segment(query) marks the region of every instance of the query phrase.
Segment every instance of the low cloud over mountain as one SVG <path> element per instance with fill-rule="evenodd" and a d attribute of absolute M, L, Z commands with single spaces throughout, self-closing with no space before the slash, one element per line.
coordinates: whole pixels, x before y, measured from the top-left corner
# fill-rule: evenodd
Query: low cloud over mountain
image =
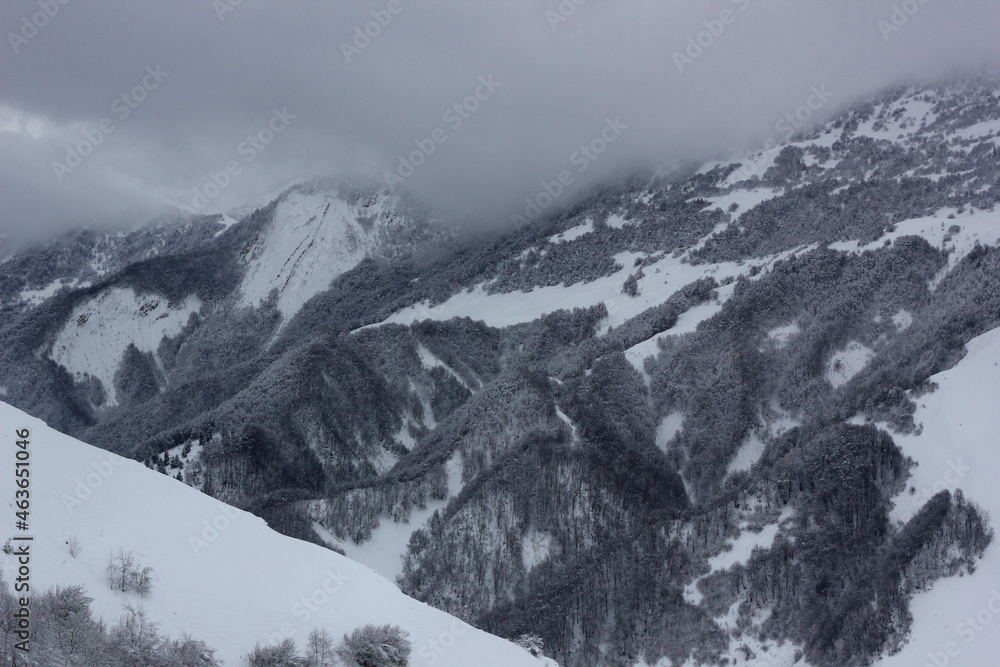
<path fill-rule="evenodd" d="M 443 213 L 483 227 L 503 225 L 565 170 L 574 178 L 551 206 L 563 205 L 585 185 L 642 165 L 733 154 L 828 114 L 859 96 L 906 77 L 936 78 L 953 70 L 997 63 L 999 16 L 990 2 L 808 2 L 737 0 L 702 2 L 531 0 L 485 3 L 379 0 L 350 3 L 276 4 L 258 0 L 170 3 L 122 0 L 88 4 L 51 0 L 11 0 L 0 7 L 5 42 L 0 49 L 0 142 L 4 158 L 0 172 L 0 230 L 23 240 L 81 225 L 136 224 L 167 205 L 214 213 L 265 195 L 292 181 L 323 174 L 364 174 L 384 181 L 387 171 Z M 600 138 L 607 123 L 617 121 L 627 127 L 612 145 Z M 595 158 L 573 164 L 572 155 L 586 152 Z"/>

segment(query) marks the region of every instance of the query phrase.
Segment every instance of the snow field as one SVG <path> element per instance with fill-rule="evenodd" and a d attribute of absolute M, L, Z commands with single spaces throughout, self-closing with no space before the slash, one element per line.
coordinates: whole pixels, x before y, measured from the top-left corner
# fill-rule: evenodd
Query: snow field
<path fill-rule="evenodd" d="M 57 336 L 52 348 L 51 358 L 79 380 L 88 374 L 100 380 L 108 397 L 106 406 L 118 405 L 114 377 L 129 345 L 134 345 L 141 353 L 153 353 L 154 357 L 163 338 L 178 335 L 192 314 L 200 311 L 201 301 L 192 295 L 177 307 L 170 307 L 165 298 L 154 295 L 139 295 L 130 288 L 110 288 L 76 307 Z"/>
<path fill-rule="evenodd" d="M 185 632 L 207 642 L 228 667 L 242 665 L 241 658 L 257 642 L 292 637 L 302 648 L 306 635 L 315 627 L 325 628 L 337 639 L 361 625 L 395 623 L 409 633 L 414 649 L 411 665 L 510 667 L 544 664 L 519 647 L 478 630 L 438 610 L 404 596 L 391 582 L 359 563 L 318 546 L 282 536 L 268 528 L 261 519 L 221 503 L 136 462 L 120 458 L 49 429 L 44 423 L 0 402 L 0 459 L 14 465 L 15 429 L 28 429 L 31 467 L 31 586 L 36 592 L 56 585 L 84 585 L 95 612 L 109 622 L 118 621 L 126 602 L 140 603 L 163 633 L 176 637 Z M 155 570 L 153 593 L 144 598 L 111 591 L 104 575 L 109 556 L 121 547 Z M 0 482 L 4 507 L 8 507 L 7 535 L 13 535 L 13 473 Z M 0 563 L 9 582 L 16 557 L 0 554 Z M 74 559 L 65 543 L 71 536 L 76 538 L 83 549 Z"/>

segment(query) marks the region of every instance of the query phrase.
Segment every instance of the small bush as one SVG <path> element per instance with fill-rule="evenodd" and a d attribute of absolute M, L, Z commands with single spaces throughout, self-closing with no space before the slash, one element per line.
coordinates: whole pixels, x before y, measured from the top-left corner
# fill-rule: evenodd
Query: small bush
<path fill-rule="evenodd" d="M 107 568 L 108 583 L 112 589 L 124 592 L 132 590 L 144 597 L 151 592 L 153 584 L 153 569 L 147 566 L 143 566 L 132 553 L 119 549 L 118 553 L 109 557 Z"/>
<path fill-rule="evenodd" d="M 532 634 L 521 634 L 516 641 L 517 645 L 527 650 L 532 656 L 541 657 L 544 653 L 544 642 L 540 636 Z"/>
<path fill-rule="evenodd" d="M 305 663 L 297 654 L 294 641 L 289 638 L 276 645 L 270 646 L 262 646 L 258 643 L 245 659 L 248 667 L 302 667 Z"/>
<path fill-rule="evenodd" d="M 79 542 L 78 538 L 74 536 L 70 536 L 66 541 L 67 549 L 72 558 L 76 558 L 82 551 L 82 547 Z"/>
<path fill-rule="evenodd" d="M 338 649 L 338 654 L 345 662 L 363 667 L 406 667 L 412 648 L 407 634 L 400 627 L 393 625 L 376 626 L 369 624 L 355 630 L 349 635 L 345 635 L 343 642 Z"/>

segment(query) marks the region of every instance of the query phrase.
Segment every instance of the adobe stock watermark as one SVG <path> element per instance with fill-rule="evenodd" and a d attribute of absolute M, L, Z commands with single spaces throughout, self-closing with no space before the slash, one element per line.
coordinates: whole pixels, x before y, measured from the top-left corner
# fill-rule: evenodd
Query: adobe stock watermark
<path fill-rule="evenodd" d="M 109 454 L 108 458 L 102 461 L 92 463 L 93 471 L 83 477 L 78 477 L 73 494 L 65 493 L 60 497 L 67 512 L 71 514 L 94 494 L 113 474 L 116 468 L 127 460 L 116 454 Z"/>
<path fill-rule="evenodd" d="M 739 16 L 734 10 L 728 8 L 721 11 L 717 18 L 705 20 L 701 23 L 705 29 L 687 38 L 687 45 L 683 52 L 675 50 L 672 55 L 673 61 L 679 72 L 683 74 L 686 67 L 691 65 L 724 34 L 728 26 L 733 25 Z M 740 12 L 744 12 L 751 6 L 752 0 L 732 0 L 733 4 L 738 7 Z"/>
<path fill-rule="evenodd" d="M 458 639 L 468 631 L 469 626 L 456 618 L 451 624 L 448 629 L 440 633 L 438 636 L 423 643 L 418 650 L 418 655 L 425 665 L 429 667 L 435 665 L 438 661 L 450 648 L 454 646 Z"/>
<path fill-rule="evenodd" d="M 551 30 L 555 32 L 561 24 L 567 22 L 572 15 L 574 15 L 580 5 L 584 4 L 588 0 L 561 0 L 555 9 L 549 9 L 545 11 L 545 16 Z"/>
<path fill-rule="evenodd" d="M 892 4 L 893 10 L 890 15 L 886 18 L 878 20 L 876 24 L 882 35 L 885 42 L 889 41 L 892 35 L 901 30 L 910 20 L 930 0 L 904 0 L 903 2 Z"/>
<path fill-rule="evenodd" d="M 20 30 L 16 33 L 12 31 L 8 31 L 7 37 L 16 55 L 21 47 L 28 44 L 59 12 L 61 8 L 69 4 L 71 0 L 35 0 L 40 10 L 29 15 L 24 15 L 21 21 Z"/>
<path fill-rule="evenodd" d="M 336 595 L 351 578 L 338 569 L 336 571 L 327 569 L 325 579 L 310 595 L 304 596 L 298 601 L 293 604 L 288 613 L 296 619 L 296 623 L 289 621 L 283 622 L 276 633 L 265 633 L 262 638 L 267 645 L 275 646 L 287 639 L 293 638 L 298 628 L 308 623 L 312 617 Z"/>
<path fill-rule="evenodd" d="M 1000 590 L 994 588 L 990 591 L 991 596 L 975 614 L 968 616 L 956 626 L 955 633 L 964 641 L 949 641 L 942 647 L 942 651 L 928 653 L 928 661 L 924 663 L 923 667 L 945 667 L 952 664 L 964 664 L 952 661 L 961 655 L 963 644 L 966 646 L 974 642 L 980 634 L 984 632 L 1000 614 Z M 996 636 L 994 632 L 991 636 Z"/>
<path fill-rule="evenodd" d="M 59 182 L 67 175 L 83 164 L 84 160 L 94 153 L 116 129 L 116 121 L 110 117 L 104 117 L 95 126 L 83 131 L 83 138 L 75 143 L 65 147 L 66 155 L 63 161 L 53 161 L 51 165 L 55 176 Z M 124 122 L 147 98 L 151 92 L 157 89 L 170 73 L 162 71 L 159 64 L 154 67 L 148 65 L 140 82 L 116 98 L 110 105 L 110 110 L 115 116 L 118 122 Z"/>
<path fill-rule="evenodd" d="M 450 130 L 437 126 L 424 137 L 414 140 L 416 149 L 406 155 L 398 154 L 398 163 L 395 171 L 386 171 L 383 176 L 384 184 L 393 187 L 402 184 L 435 153 L 438 147 L 446 142 L 453 133 L 459 130 L 463 125 L 480 107 L 488 99 L 503 85 L 491 75 L 479 76 L 477 84 L 472 93 L 459 102 L 448 107 L 442 115 L 442 119 Z"/>
<path fill-rule="evenodd" d="M 196 557 L 200 556 L 201 552 L 206 549 L 221 537 L 231 526 L 234 521 L 238 519 L 240 515 L 239 511 L 229 505 L 220 505 L 220 511 L 210 520 L 204 520 L 200 531 L 197 535 L 193 534 L 188 537 L 188 543 Z"/>
<path fill-rule="evenodd" d="M 773 135 L 765 141 L 761 154 L 746 159 L 735 173 L 743 180 L 762 175 L 764 162 L 762 153 L 779 145 L 781 141 L 788 142 L 814 118 L 815 114 L 825 106 L 834 95 L 823 83 L 819 86 L 811 86 L 810 93 L 805 102 L 792 112 L 786 114 L 775 123 L 774 128 L 777 135 Z"/>
<path fill-rule="evenodd" d="M 213 0 L 212 6 L 221 22 L 224 22 L 227 14 L 234 12 L 243 2 L 243 0 Z"/>
<path fill-rule="evenodd" d="M 382 33 L 405 8 L 401 0 L 390 0 L 383 9 L 369 11 L 373 19 L 364 24 L 355 26 L 353 33 L 353 39 L 349 42 L 341 41 L 339 46 L 348 64 L 370 46 L 373 40 L 379 37 Z"/>
<path fill-rule="evenodd" d="M 576 175 L 569 169 L 560 170 L 553 181 L 542 181 L 540 190 L 534 197 L 526 197 L 523 214 L 517 213 L 511 215 L 511 221 L 516 229 L 520 229 L 536 221 L 544 211 L 553 205 L 575 181 Z M 605 124 L 600 133 L 589 142 L 583 144 L 569 156 L 569 163 L 575 167 L 578 174 L 585 172 L 629 127 L 617 117 L 613 120 L 605 118 Z"/>
<path fill-rule="evenodd" d="M 202 185 L 195 188 L 190 205 L 174 203 L 180 209 L 190 214 L 198 215 L 229 186 L 246 165 L 254 161 L 290 124 L 297 116 L 289 113 L 286 106 L 279 109 L 275 107 L 269 120 L 256 132 L 247 136 L 236 148 L 237 155 L 243 160 L 233 158 L 227 161 L 223 168 L 218 171 L 210 171 L 208 180 Z"/>

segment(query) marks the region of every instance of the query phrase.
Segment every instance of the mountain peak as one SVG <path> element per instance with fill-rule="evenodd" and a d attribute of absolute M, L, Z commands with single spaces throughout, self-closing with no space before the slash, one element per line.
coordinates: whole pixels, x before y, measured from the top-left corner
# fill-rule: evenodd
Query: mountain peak
<path fill-rule="evenodd" d="M 243 250 L 240 260 L 248 267 L 240 288 L 242 305 L 254 306 L 276 294 L 278 309 L 286 322 L 312 297 L 328 289 L 332 281 L 367 258 L 398 259 L 439 243 L 449 236 L 442 227 L 404 197 L 374 183 L 358 179 L 321 179 L 293 186 L 277 197 L 271 220 Z"/>

